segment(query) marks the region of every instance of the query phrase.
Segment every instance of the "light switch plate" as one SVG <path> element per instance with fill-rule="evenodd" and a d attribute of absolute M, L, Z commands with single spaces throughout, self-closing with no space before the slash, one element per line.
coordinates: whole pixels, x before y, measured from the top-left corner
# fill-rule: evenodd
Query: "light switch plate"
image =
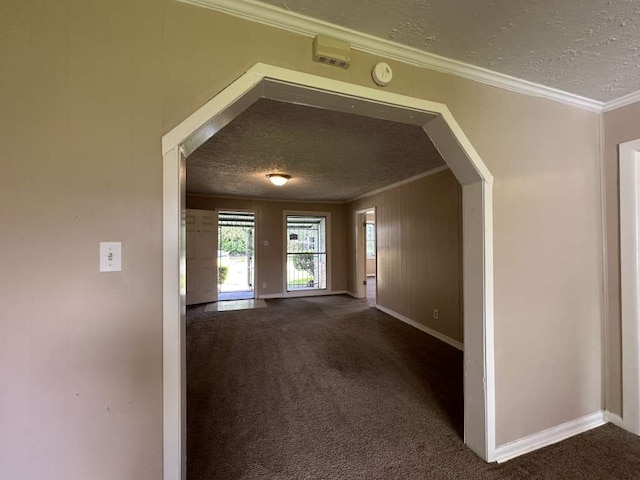
<path fill-rule="evenodd" d="M 122 271 L 122 242 L 100 242 L 100 272 L 113 272 Z"/>

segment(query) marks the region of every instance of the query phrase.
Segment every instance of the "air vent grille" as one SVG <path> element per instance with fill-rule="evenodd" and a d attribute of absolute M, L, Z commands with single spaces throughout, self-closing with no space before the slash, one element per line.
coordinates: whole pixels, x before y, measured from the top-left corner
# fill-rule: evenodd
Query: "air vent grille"
<path fill-rule="evenodd" d="M 346 42 L 323 36 L 317 36 L 314 41 L 313 49 L 314 57 L 314 61 L 332 66 L 338 67 L 346 70 L 350 65 L 351 60 L 350 55 L 350 44 Z"/>

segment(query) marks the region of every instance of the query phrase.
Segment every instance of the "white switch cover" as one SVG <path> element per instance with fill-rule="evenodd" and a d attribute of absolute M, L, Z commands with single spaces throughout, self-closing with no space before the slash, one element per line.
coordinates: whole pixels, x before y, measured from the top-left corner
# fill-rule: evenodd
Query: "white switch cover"
<path fill-rule="evenodd" d="M 122 246 L 121 242 L 100 242 L 100 272 L 109 272 L 122 271 Z"/>
<path fill-rule="evenodd" d="M 267 247 L 269 246 L 269 242 L 268 240 L 264 240 L 263 242 L 263 246 Z"/>

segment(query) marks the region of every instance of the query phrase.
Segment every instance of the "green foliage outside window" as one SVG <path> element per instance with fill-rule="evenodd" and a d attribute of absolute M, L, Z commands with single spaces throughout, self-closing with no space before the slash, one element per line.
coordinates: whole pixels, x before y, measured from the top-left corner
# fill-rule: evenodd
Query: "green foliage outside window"
<path fill-rule="evenodd" d="M 220 229 L 220 233 L 219 246 L 220 250 L 227 252 L 231 255 L 244 255 L 247 250 L 247 243 L 248 231 L 251 228 L 245 227 L 225 227 Z"/>
<path fill-rule="evenodd" d="M 366 226 L 366 253 L 367 257 L 375 257 L 376 253 L 375 248 L 375 224 L 367 223 Z"/>
<path fill-rule="evenodd" d="M 314 254 L 308 253 L 294 255 L 293 260 L 294 266 L 297 270 L 302 271 L 309 273 L 311 277 L 315 277 L 315 267 Z"/>
<path fill-rule="evenodd" d="M 229 266 L 219 266 L 218 271 L 218 284 L 221 285 L 225 282 L 228 275 Z"/>

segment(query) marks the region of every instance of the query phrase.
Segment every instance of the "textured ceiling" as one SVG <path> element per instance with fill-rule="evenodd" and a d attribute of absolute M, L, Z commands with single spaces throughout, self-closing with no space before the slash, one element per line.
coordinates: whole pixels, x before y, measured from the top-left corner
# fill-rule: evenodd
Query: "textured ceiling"
<path fill-rule="evenodd" d="M 260 99 L 187 158 L 187 192 L 229 196 L 326 201 L 344 201 L 443 165 L 443 160 L 423 130 L 418 126 L 404 124 L 270 100 Z M 290 174 L 293 178 L 284 187 L 274 187 L 265 176 L 273 172 Z"/>
<path fill-rule="evenodd" d="M 612 100 L 640 89 L 640 0 L 340 0 L 260 0 L 266 3 L 324 21 L 383 38 L 456 60 L 600 101 Z"/>

